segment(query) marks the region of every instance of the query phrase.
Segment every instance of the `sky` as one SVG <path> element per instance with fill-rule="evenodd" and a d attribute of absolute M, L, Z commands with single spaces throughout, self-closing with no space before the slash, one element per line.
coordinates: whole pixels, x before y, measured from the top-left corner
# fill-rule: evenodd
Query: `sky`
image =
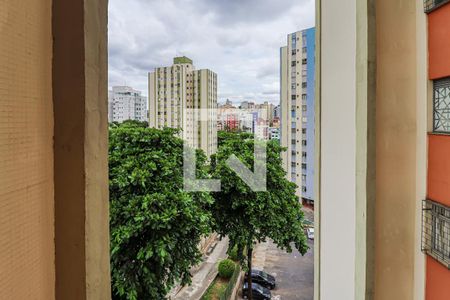
<path fill-rule="evenodd" d="M 314 0 L 125 0 L 109 0 L 109 86 L 128 85 L 143 92 L 143 96 L 148 94 L 147 74 L 157 67 L 170 66 L 174 56 L 187 56 L 193 60 L 196 69 L 210 69 L 218 74 L 218 95 L 219 103 L 229 99 L 235 103 L 246 101 L 279 103 L 279 48 L 287 44 L 287 34 L 314 26 Z"/>

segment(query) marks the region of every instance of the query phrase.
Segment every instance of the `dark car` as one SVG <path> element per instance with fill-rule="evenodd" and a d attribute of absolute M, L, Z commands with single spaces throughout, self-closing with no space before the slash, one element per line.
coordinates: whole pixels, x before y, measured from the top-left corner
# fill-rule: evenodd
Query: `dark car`
<path fill-rule="evenodd" d="M 252 283 L 252 291 L 253 291 L 252 295 L 254 300 L 270 300 L 271 298 L 271 294 L 270 290 L 256 283 Z M 249 292 L 248 283 L 244 282 L 242 293 L 243 294 L 243 298 L 246 299 L 249 297 Z"/>
<path fill-rule="evenodd" d="M 257 283 L 266 288 L 273 289 L 274 289 L 276 285 L 275 281 L 275 277 L 262 271 L 258 270 L 252 269 L 251 273 L 252 281 L 253 282 Z M 245 277 L 245 281 L 247 281 L 248 275 L 246 272 Z"/>

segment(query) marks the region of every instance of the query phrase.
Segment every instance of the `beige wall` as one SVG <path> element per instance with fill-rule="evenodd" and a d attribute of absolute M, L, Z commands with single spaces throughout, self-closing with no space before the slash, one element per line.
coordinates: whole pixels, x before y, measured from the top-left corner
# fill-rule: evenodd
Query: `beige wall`
<path fill-rule="evenodd" d="M 427 79 L 426 20 L 421 1 L 408 0 L 404 1 L 351 1 L 337 2 L 329 0 L 321 0 L 320 21 L 321 31 L 321 100 L 319 104 L 321 145 L 319 162 L 321 173 L 317 180 L 320 185 L 320 232 L 319 285 L 320 299 L 424 299 L 424 255 L 420 252 L 421 212 L 420 202 L 426 195 L 426 147 L 428 83 Z M 356 271 L 355 280 L 350 283 L 340 278 L 352 278 L 351 268 Z M 372 56 L 372 38 L 376 33 L 376 53 Z M 376 70 L 376 90 L 372 88 L 371 75 Z M 374 94 L 376 108 L 370 108 Z M 376 131 L 376 141 L 373 140 L 373 126 Z M 375 191 L 370 189 L 375 180 Z M 370 62 L 376 59 L 376 68 Z M 373 160 L 377 169 L 373 173 Z M 370 120 L 375 114 L 375 124 Z M 339 8 L 341 13 L 334 14 Z M 353 164 L 356 160 L 356 171 Z M 374 149 L 375 157 L 371 156 Z M 350 144 L 356 140 L 356 145 Z"/>
<path fill-rule="evenodd" d="M 280 98 L 281 114 L 280 119 L 284 121 L 281 122 L 281 146 L 287 148 L 291 140 L 291 134 L 289 131 L 290 114 L 289 110 L 288 93 L 288 62 L 287 55 L 288 47 L 286 46 L 280 48 L 280 83 Z M 287 151 L 283 151 L 282 156 L 283 163 L 286 173 L 287 171 L 286 177 L 290 182 L 291 178 L 291 171 L 290 156 Z"/>
<path fill-rule="evenodd" d="M 423 11 L 423 1 L 416 1 L 416 84 L 416 164 L 415 227 L 415 237 L 414 254 L 415 258 L 414 267 L 414 300 L 422 300 L 425 296 L 425 264 L 426 256 L 421 252 L 422 224 L 422 200 L 426 198 L 427 188 L 427 131 L 431 123 L 432 118 L 429 114 L 428 108 L 431 103 L 431 94 L 432 90 L 430 87 L 431 83 L 428 79 L 428 60 L 427 27 L 427 16 Z"/>
<path fill-rule="evenodd" d="M 416 153 L 423 152 L 424 142 L 422 137 L 422 146 L 418 145 L 417 122 L 417 86 L 423 86 L 425 81 L 418 85 L 418 64 L 416 28 L 416 8 L 421 9 L 414 0 L 401 1 L 379 0 L 376 7 L 377 19 L 377 146 L 377 181 L 375 260 L 376 271 L 375 278 L 375 299 L 414 299 L 415 284 L 414 279 L 416 252 L 420 250 L 416 235 L 420 236 L 420 232 L 416 232 L 417 212 L 416 179 Z M 419 157 L 423 163 L 424 157 Z"/>
<path fill-rule="evenodd" d="M 52 67 L 51 0 L 26 1 L 22 0 L 1 0 L 0 5 L 0 132 L 0 299 L 54 299 L 55 274 L 54 269 L 54 250 L 53 159 L 53 144 Z"/>
<path fill-rule="evenodd" d="M 104 299 L 111 299 L 109 257 L 108 154 L 107 85 L 107 0 L 88 1 L 84 0 L 53 1 L 53 89 L 55 128 L 54 135 L 55 197 L 56 298 L 65 300 Z"/>

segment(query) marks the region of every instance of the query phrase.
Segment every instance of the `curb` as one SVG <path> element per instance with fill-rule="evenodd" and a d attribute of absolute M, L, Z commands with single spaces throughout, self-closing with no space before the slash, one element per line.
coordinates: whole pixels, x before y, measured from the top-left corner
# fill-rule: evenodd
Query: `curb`
<path fill-rule="evenodd" d="M 238 292 L 240 289 L 242 285 L 243 277 L 244 272 L 242 271 L 241 271 L 238 278 L 237 278 L 235 286 L 231 295 L 230 300 L 239 300 L 238 296 Z"/>

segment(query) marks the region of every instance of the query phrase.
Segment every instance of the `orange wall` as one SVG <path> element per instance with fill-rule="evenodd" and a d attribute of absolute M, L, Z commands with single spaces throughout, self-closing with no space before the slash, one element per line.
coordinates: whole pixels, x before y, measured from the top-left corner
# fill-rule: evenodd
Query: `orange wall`
<path fill-rule="evenodd" d="M 450 135 L 441 135 L 429 134 L 428 175 L 428 198 L 443 204 L 450 206 Z"/>
<path fill-rule="evenodd" d="M 429 75 L 430 79 L 435 79 L 450 76 L 450 2 L 442 7 L 432 12 L 428 15 L 429 53 Z"/>
<path fill-rule="evenodd" d="M 426 300 L 446 300 L 450 299 L 450 271 L 440 263 L 429 256 L 427 256 L 427 264 L 426 287 Z"/>
<path fill-rule="evenodd" d="M 428 198 L 445 205 L 450 206 L 450 135 L 445 135 L 429 134 L 428 177 Z M 449 270 L 431 257 L 427 255 L 426 278 L 426 300 L 446 300 L 450 299 L 450 270 Z"/>

